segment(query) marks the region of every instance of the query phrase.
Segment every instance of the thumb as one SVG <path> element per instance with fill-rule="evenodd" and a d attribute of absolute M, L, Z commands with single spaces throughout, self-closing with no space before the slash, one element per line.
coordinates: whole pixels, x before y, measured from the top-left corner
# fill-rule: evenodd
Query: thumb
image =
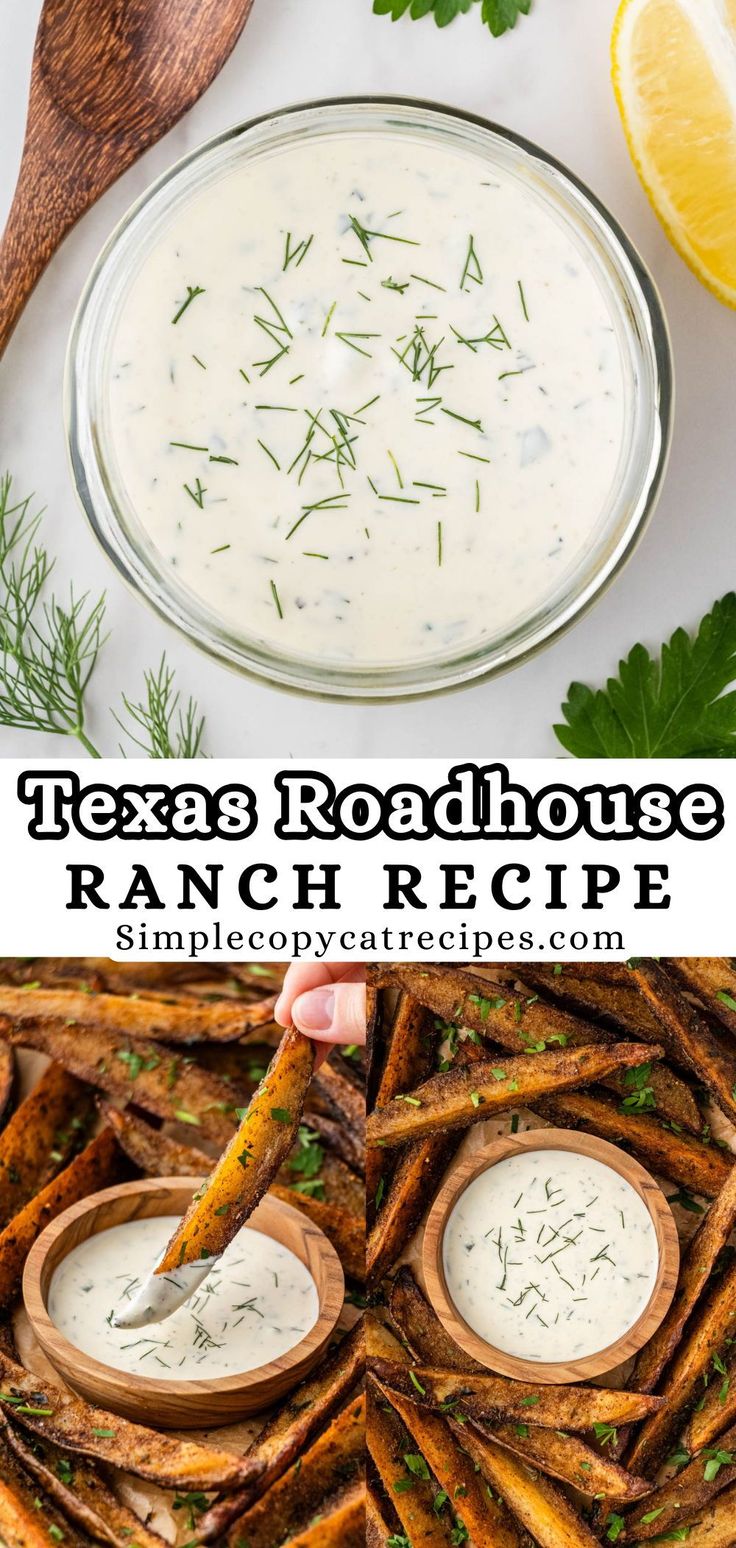
<path fill-rule="evenodd" d="M 320 1041 L 336 1044 L 364 1044 L 366 1040 L 366 989 L 364 983 L 343 982 L 319 987 L 299 995 L 292 1007 L 292 1019 L 295 1026 L 304 1033 Z"/>

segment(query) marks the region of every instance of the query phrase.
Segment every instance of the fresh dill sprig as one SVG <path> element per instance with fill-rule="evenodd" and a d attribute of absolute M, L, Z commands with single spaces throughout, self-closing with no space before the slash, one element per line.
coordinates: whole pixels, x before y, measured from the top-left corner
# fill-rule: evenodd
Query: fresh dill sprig
<path fill-rule="evenodd" d="M 132 729 L 116 714 L 114 718 L 129 739 L 151 759 L 192 759 L 206 756 L 202 750 L 205 720 L 199 713 L 197 703 L 190 697 L 185 705 L 181 704 L 179 691 L 175 689 L 175 672 L 169 666 L 164 653 L 157 669 L 146 671 L 144 675 L 145 694 L 142 700 L 134 702 L 123 696 L 124 709 L 132 723 Z M 121 755 L 127 756 L 121 745 Z"/>
<path fill-rule="evenodd" d="M 0 649 L 2 668 L 0 680 L 0 725 L 13 728 L 75 737 L 92 757 L 101 757 L 85 730 L 85 695 L 102 646 L 105 596 L 92 600 L 87 593 L 77 598 L 71 588 L 66 606 L 53 595 L 48 600 L 44 593 L 54 564 L 37 538 L 42 513 L 31 514 L 31 497 L 14 501 L 11 476 L 7 473 L 0 480 Z"/>
<path fill-rule="evenodd" d="M 32 496 L 15 500 L 11 474 L 0 477 L 0 726 L 75 738 L 93 759 L 104 756 L 87 732 L 87 693 L 106 636 L 103 632 L 106 597 L 75 596 L 72 588 L 65 604 L 47 590 L 54 563 L 39 538 L 42 512 L 32 513 Z M 123 697 L 124 710 L 137 730 L 146 734 L 144 742 L 115 715 L 124 732 L 150 757 L 201 757 L 204 722 L 193 699 L 179 711 L 179 696 L 174 687 L 174 674 L 163 656 L 158 670 L 145 673 L 145 701 L 136 704 Z"/>

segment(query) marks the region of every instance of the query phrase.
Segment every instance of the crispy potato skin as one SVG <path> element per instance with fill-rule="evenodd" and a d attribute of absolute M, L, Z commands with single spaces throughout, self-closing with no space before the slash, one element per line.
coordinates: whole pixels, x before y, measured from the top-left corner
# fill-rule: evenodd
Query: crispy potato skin
<path fill-rule="evenodd" d="M 533 1537 L 540 1548 L 558 1548 L 564 1543 L 566 1548 L 599 1548 L 598 1540 L 564 1496 L 541 1474 L 532 1474 L 525 1464 L 488 1438 L 480 1436 L 473 1426 L 461 1427 L 451 1420 L 451 1427 L 493 1489 L 498 1492 L 521 1524 Z"/>
<path fill-rule="evenodd" d="M 13 1113 L 0 1137 L 0 1228 L 4 1226 L 58 1171 L 77 1148 L 78 1142 L 93 1113 L 92 1093 L 58 1064 L 51 1064 L 29 1095 Z"/>
<path fill-rule="evenodd" d="M 152 1127 L 143 1119 L 129 1109 L 119 1110 L 106 1101 L 98 1101 L 99 1110 L 113 1131 L 121 1149 L 146 1176 L 159 1177 L 182 1176 L 205 1177 L 211 1169 L 213 1159 L 204 1152 L 182 1144 Z"/>
<path fill-rule="evenodd" d="M 572 1047 L 614 1040 L 614 1036 L 605 1029 L 549 1004 L 530 1003 L 530 997 L 515 995 L 506 988 L 468 970 L 429 964 L 418 965 L 398 963 L 381 965 L 373 970 L 373 981 L 380 986 L 394 985 L 402 988 L 444 1021 L 468 1028 L 512 1051 L 523 1052 L 530 1044 L 553 1036 L 566 1038 L 564 1046 Z"/>
<path fill-rule="evenodd" d="M 667 971 L 678 980 L 681 987 L 694 994 L 711 1013 L 731 1032 L 736 1034 L 736 1012 L 722 996 L 736 1000 L 736 971 L 731 959 L 720 957 L 700 958 L 664 958 L 664 965 Z"/>
<path fill-rule="evenodd" d="M 431 1073 L 432 1059 L 437 1043 L 437 1037 L 433 1033 L 432 1018 L 429 1012 L 408 994 L 400 992 L 393 1019 L 388 1034 L 387 1047 L 374 1105 L 383 1107 L 400 1092 L 410 1090 Z M 383 1179 L 384 1187 L 390 1173 L 390 1159 L 378 1147 L 366 1152 L 366 1209 L 368 1222 L 372 1226 L 377 1211 L 376 1200 Z"/>
<path fill-rule="evenodd" d="M 493 1543 L 493 1548 L 520 1548 L 520 1536 L 504 1505 L 489 1497 L 480 1483 L 479 1476 L 465 1450 L 458 1446 L 447 1422 L 438 1416 L 421 1410 L 395 1393 L 381 1387 L 382 1394 L 388 1398 L 442 1488 L 447 1493 L 452 1508 L 476 1543 Z"/>
<path fill-rule="evenodd" d="M 105 1128 L 73 1161 L 14 1217 L 0 1234 L 0 1310 L 9 1306 L 17 1296 L 23 1266 L 31 1247 L 46 1225 L 72 1204 L 117 1180 L 122 1171 L 123 1159 L 111 1131 Z"/>
<path fill-rule="evenodd" d="M 306 1092 L 313 1072 L 314 1050 L 312 1043 L 292 1028 L 286 1031 L 266 1075 L 256 1091 L 237 1130 L 204 1187 L 195 1196 L 155 1270 L 158 1275 L 170 1272 L 179 1266 L 222 1254 L 263 1196 L 296 1140 Z"/>
<path fill-rule="evenodd" d="M 651 1091 L 656 1116 L 686 1130 L 690 1133 L 698 1136 L 703 1133 L 704 1125 L 703 1117 L 692 1092 L 683 1079 L 663 1063 L 653 1064 L 645 1082 Z M 623 1071 L 600 1082 L 604 1087 L 616 1093 L 623 1102 L 632 1096 L 632 1089 L 626 1078 L 627 1072 Z"/>
<path fill-rule="evenodd" d="M 11 1488 L 10 1484 L 0 1478 L 0 1539 L 7 1548 L 48 1548 L 48 1539 L 47 1530 L 30 1500 L 23 1500 L 21 1496 Z"/>
<path fill-rule="evenodd" d="M 486 1373 L 481 1376 L 419 1365 L 410 1369 L 383 1359 L 372 1361 L 373 1373 L 382 1384 L 422 1407 L 437 1408 L 448 1402 L 461 1404 L 462 1413 L 472 1417 L 513 1419 L 555 1429 L 588 1430 L 597 1422 L 622 1424 L 653 1414 L 662 1407 L 664 1400 L 660 1397 L 597 1387 L 536 1385 Z"/>
<path fill-rule="evenodd" d="M 685 1525 L 729 1485 L 736 1482 L 736 1463 L 721 1465 L 714 1480 L 708 1481 L 704 1478 L 705 1460 L 701 1457 L 694 1459 L 673 1478 L 654 1491 L 626 1517 L 626 1542 L 633 1542 L 654 1537 Z M 718 1447 L 733 1454 L 736 1449 L 736 1425 L 719 1437 Z M 647 1522 L 641 1519 L 652 1512 L 657 1512 L 655 1519 Z"/>
<path fill-rule="evenodd" d="M 365 1138 L 365 1097 L 359 1089 L 328 1061 L 314 1077 L 312 1088 L 315 1096 L 321 1100 L 334 1118 L 352 1132 L 357 1141 L 362 1145 Z"/>
<path fill-rule="evenodd" d="M 417 1284 L 412 1271 L 406 1266 L 402 1266 L 392 1282 L 389 1297 L 389 1311 L 391 1318 L 422 1364 L 434 1362 L 447 1371 L 459 1371 L 484 1376 L 488 1374 L 487 1369 L 462 1350 L 447 1332 Z"/>
<path fill-rule="evenodd" d="M 360 1284 L 365 1283 L 365 1233 L 364 1220 L 339 1207 L 283 1187 L 274 1183 L 268 1191 L 298 1210 L 322 1230 L 337 1252 L 346 1274 Z"/>
<path fill-rule="evenodd" d="M 631 979 L 628 968 L 623 968 L 624 979 L 612 982 L 601 976 L 593 976 L 581 970 L 585 965 L 567 964 L 557 973 L 553 964 L 516 962 L 499 966 L 501 973 L 510 973 L 524 984 L 546 996 L 573 1015 L 589 1019 L 607 1029 L 610 1034 L 641 1039 L 646 1042 L 660 1042 L 661 1030 L 658 1020 Z M 618 964 L 600 964 L 602 970 Z"/>
<path fill-rule="evenodd" d="M 733 1054 L 723 1048 L 705 1019 L 700 1015 L 659 963 L 644 959 L 632 972 L 643 994 L 662 1024 L 663 1038 L 679 1061 L 693 1071 L 697 1078 L 703 1082 L 717 1103 L 732 1122 L 736 1122 L 736 1099 L 733 1094 L 736 1084 L 736 1049 Z"/>
<path fill-rule="evenodd" d="M 732 1486 L 718 1496 L 704 1508 L 698 1511 L 697 1521 L 690 1524 L 687 1540 L 687 1548 L 732 1548 L 734 1541 L 734 1520 L 736 1520 L 736 1487 Z"/>
<path fill-rule="evenodd" d="M 41 1497 L 2 1435 L 0 1435 L 0 1539 L 6 1548 L 48 1548 L 51 1541 L 70 1543 L 75 1548 L 82 1548 L 85 1540 L 49 1500 Z"/>
<path fill-rule="evenodd" d="M 424 1078 L 430 1068 L 436 1039 L 433 1035 L 432 1018 L 424 1006 L 407 993 L 401 992 L 387 1039 L 387 1047 L 376 1096 L 376 1106 L 383 1106 L 399 1092 L 410 1089 Z"/>
<path fill-rule="evenodd" d="M 33 1048 L 56 1060 L 77 1077 L 111 1096 L 117 1106 L 124 1107 L 130 1102 L 162 1119 L 175 1121 L 177 1112 L 184 1111 L 199 1136 L 221 1146 L 230 1140 L 236 1123 L 232 1115 L 233 1093 L 229 1085 L 203 1069 L 187 1062 L 185 1054 L 167 1050 L 154 1042 L 135 1039 L 101 1028 L 90 1029 L 84 1038 L 80 1038 L 78 1029 L 53 1023 L 28 1023 L 16 1030 L 10 1030 L 0 1021 L 0 1037 L 6 1036 L 20 1046 Z"/>
<path fill-rule="evenodd" d="M 436 1134 L 411 1143 L 401 1151 L 385 1197 L 377 1212 L 375 1222 L 369 1234 L 367 1246 L 367 1277 L 370 1288 L 377 1288 L 409 1242 L 433 1196 L 438 1183 L 457 1150 L 460 1136 Z M 383 1155 L 379 1147 L 368 1150 L 367 1158 Z"/>
<path fill-rule="evenodd" d="M 385 1517 L 383 1503 L 369 1480 L 367 1486 L 366 1511 L 366 1525 L 365 1548 L 385 1548 L 391 1533 L 391 1528 Z"/>
<path fill-rule="evenodd" d="M 362 1481 L 353 1486 L 331 1506 L 320 1512 L 319 1517 L 315 1522 L 290 1540 L 290 1548 L 365 1548 L 366 1508 L 365 1486 Z"/>
<path fill-rule="evenodd" d="M 269 1548 L 308 1524 L 325 1499 L 351 1483 L 362 1474 L 365 1451 L 365 1396 L 361 1395 L 339 1413 L 303 1455 L 298 1475 L 291 1472 L 277 1480 L 256 1504 L 236 1519 L 222 1542 L 232 1548 L 247 1542 L 249 1548 Z"/>
<path fill-rule="evenodd" d="M 706 1301 L 699 1309 L 694 1322 L 689 1325 L 659 1388 L 667 1403 L 659 1413 L 651 1415 L 637 1435 L 627 1455 L 627 1466 L 648 1476 L 653 1476 L 679 1423 L 689 1406 L 702 1391 L 704 1378 L 708 1377 L 714 1355 L 728 1354 L 728 1342 L 736 1333 L 736 1267 L 732 1266 L 715 1284 Z"/>
<path fill-rule="evenodd" d="M 589 1446 L 578 1436 L 565 1434 L 533 1425 L 518 1425 L 494 1421 L 491 1425 L 479 1420 L 474 1422 L 474 1428 L 480 1434 L 515 1454 L 533 1468 L 538 1468 L 590 1496 L 616 1503 L 630 1502 L 651 1491 L 652 1483 L 631 1475 L 628 1471 Z"/>
<path fill-rule="evenodd" d="M 544 1099 L 539 1104 L 539 1112 L 562 1127 L 579 1127 L 617 1143 L 623 1143 L 647 1166 L 703 1197 L 716 1198 L 734 1169 L 734 1161 L 724 1152 L 689 1135 L 676 1135 L 647 1116 L 620 1113 L 614 1103 L 586 1092 L 571 1093 Z"/>
<path fill-rule="evenodd" d="M 720 1373 L 712 1374 L 702 1407 L 698 1406 L 693 1412 L 683 1435 L 683 1443 L 690 1455 L 715 1443 L 724 1428 L 736 1426 L 736 1361 L 732 1349 L 723 1357 L 728 1374 L 724 1379 Z"/>
<path fill-rule="evenodd" d="M 736 1224 L 736 1167 L 734 1167 L 691 1241 L 682 1262 L 675 1296 L 661 1324 L 638 1355 L 632 1377 L 632 1384 L 640 1391 L 655 1391 L 664 1370 L 680 1344 L 686 1323 L 700 1298 L 707 1289 L 710 1277 L 720 1252 L 727 1243 Z"/>
<path fill-rule="evenodd" d="M 317 1372 L 301 1383 L 266 1423 L 247 1451 L 248 1460 L 263 1468 L 253 1486 L 214 1503 L 197 1522 L 197 1538 L 206 1543 L 217 1538 L 279 1477 L 288 1469 L 359 1383 L 365 1373 L 365 1322 L 362 1317 L 318 1368 Z"/>
<path fill-rule="evenodd" d="M 115 1548 L 128 1548 L 132 1541 L 140 1548 L 163 1548 L 164 1539 L 145 1526 L 132 1510 L 128 1509 L 110 1489 L 95 1463 L 77 1456 L 71 1466 L 72 1476 L 68 1483 L 61 1480 L 63 1453 L 51 1446 L 42 1446 L 37 1440 L 32 1444 L 21 1432 L 8 1425 L 5 1434 L 7 1444 L 30 1475 L 36 1480 L 47 1495 L 80 1530 L 99 1541 L 109 1543 Z"/>
<path fill-rule="evenodd" d="M 368 1118 L 367 1137 L 369 1145 L 395 1146 L 440 1130 L 463 1128 L 513 1106 L 531 1106 L 547 1096 L 595 1081 L 617 1069 L 635 1067 L 659 1055 L 656 1047 L 629 1043 L 601 1046 L 564 1048 L 500 1060 L 487 1060 L 467 1066 L 455 1065 L 446 1073 L 434 1076 L 403 1098 L 396 1098 L 383 1109 L 378 1109 Z"/>
<path fill-rule="evenodd" d="M 154 998 L 149 999 L 103 993 L 87 993 L 65 988 L 16 988 L 0 983 L 0 1015 L 17 1027 L 30 1020 L 57 1021 L 64 1025 L 72 1021 L 79 1027 L 89 1028 L 100 1027 L 152 1040 L 162 1040 L 171 1044 L 189 1044 L 198 1040 L 233 1041 L 271 1020 L 275 1001 L 273 996 L 254 1005 L 226 999 L 214 1003 L 191 1000 L 185 1005 Z"/>
<path fill-rule="evenodd" d="M 416 1477 L 410 1488 L 404 1491 L 395 1489 L 398 1481 L 409 1477 L 404 1461 L 404 1455 L 414 1450 L 396 1412 L 386 1406 L 378 1389 L 369 1381 L 367 1409 L 367 1439 L 368 1451 L 386 1493 L 391 1500 L 405 1534 L 411 1543 L 424 1548 L 450 1548 L 450 1523 L 435 1512 L 433 1505 L 436 1489 L 431 1479 Z M 430 1458 L 424 1457 L 431 1469 Z"/>
<path fill-rule="evenodd" d="M 208 1490 L 234 1488 L 246 1482 L 255 1470 L 248 1460 L 149 1429 L 97 1408 L 45 1379 L 37 1377 L 0 1353 L 0 1408 L 26 1430 L 66 1452 L 99 1460 L 125 1469 L 150 1482 L 164 1487 Z M 52 1409 L 49 1415 L 28 1414 L 8 1400 L 8 1395 L 26 1398 L 29 1406 Z M 114 1433 L 95 1436 L 95 1429 Z"/>
<path fill-rule="evenodd" d="M 279 989 L 288 964 L 270 963 L 248 964 L 193 961 L 179 962 L 117 962 L 97 957 L 63 958 L 5 958 L 0 961 L 0 980 L 6 984 L 27 985 L 63 986 L 129 994 L 142 990 L 166 996 L 174 985 L 191 987 L 192 994 L 197 994 L 199 985 L 232 981 L 257 992 Z"/>

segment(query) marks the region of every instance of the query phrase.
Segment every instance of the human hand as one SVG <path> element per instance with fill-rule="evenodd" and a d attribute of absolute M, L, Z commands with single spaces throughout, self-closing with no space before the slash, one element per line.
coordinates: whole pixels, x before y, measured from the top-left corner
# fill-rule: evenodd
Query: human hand
<path fill-rule="evenodd" d="M 326 1045 L 317 1055 L 318 1066 L 327 1057 L 330 1045 L 364 1045 L 366 1041 L 366 1003 L 365 968 L 359 964 L 336 963 L 324 964 L 296 964 L 289 965 L 275 1009 L 275 1019 L 284 1026 L 292 1024 L 316 1042 Z"/>

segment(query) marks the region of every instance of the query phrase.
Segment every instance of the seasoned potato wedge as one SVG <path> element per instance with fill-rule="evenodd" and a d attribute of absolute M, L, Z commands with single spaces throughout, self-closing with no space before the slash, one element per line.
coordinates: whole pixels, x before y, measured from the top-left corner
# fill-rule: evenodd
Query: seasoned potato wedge
<path fill-rule="evenodd" d="M 237 1518 L 222 1541 L 233 1548 L 247 1544 L 249 1548 L 271 1548 L 308 1525 L 325 1500 L 362 1476 L 365 1450 L 365 1396 L 359 1396 L 338 1413 L 302 1456 L 300 1467 L 279 1478 L 253 1506 Z"/>
<path fill-rule="evenodd" d="M 679 1347 L 686 1324 L 697 1303 L 707 1290 L 717 1260 L 736 1226 L 736 1167 L 734 1167 L 691 1241 L 682 1261 L 675 1296 L 662 1322 L 637 1357 L 631 1383 L 640 1391 L 652 1391 L 656 1389 L 663 1371 Z"/>
<path fill-rule="evenodd" d="M 171 1238 L 155 1271 L 158 1275 L 169 1273 L 182 1265 L 221 1254 L 250 1215 L 270 1185 L 297 1137 L 305 1096 L 314 1069 L 314 1044 L 293 1028 L 286 1031 L 263 1081 L 256 1091 L 237 1130 L 204 1187 L 199 1190 Z"/>
<path fill-rule="evenodd" d="M 367 1409 L 367 1440 L 368 1452 L 387 1495 L 391 1500 L 409 1542 L 421 1544 L 426 1548 L 450 1548 L 452 1523 L 449 1514 L 435 1511 L 434 1500 L 438 1490 L 429 1475 L 429 1467 L 411 1472 L 405 1460 L 406 1455 L 414 1458 L 414 1448 L 399 1417 L 382 1399 L 381 1393 L 369 1381 Z"/>
<path fill-rule="evenodd" d="M 359 1479 L 336 1497 L 335 1502 L 329 1502 L 319 1511 L 310 1525 L 290 1539 L 290 1548 L 365 1548 L 365 1532 L 366 1512 L 365 1483 Z"/>
<path fill-rule="evenodd" d="M 343 1124 L 321 1112 L 316 1111 L 310 1101 L 308 1094 L 305 1106 L 305 1121 L 311 1129 L 317 1132 L 322 1140 L 358 1177 L 363 1177 L 365 1170 L 365 1149 L 364 1138 L 355 1134 Z"/>
<path fill-rule="evenodd" d="M 320 1069 L 314 1078 L 312 1089 L 315 1099 L 320 1099 L 330 1115 L 352 1132 L 356 1139 L 362 1144 L 365 1136 L 365 1099 L 360 1090 L 328 1061 Z"/>
<path fill-rule="evenodd" d="M 184 1176 L 205 1177 L 212 1167 L 212 1158 L 204 1152 L 183 1144 L 155 1129 L 129 1107 L 121 1111 L 108 1102 L 101 1099 L 98 1103 L 99 1111 L 111 1128 L 121 1149 L 144 1174 L 153 1177 Z"/>
<path fill-rule="evenodd" d="M 4 1227 L 13 1216 L 49 1182 L 77 1149 L 94 1111 L 91 1092 L 58 1064 L 51 1064 L 26 1099 L 17 1107 L 0 1136 L 0 1228 Z"/>
<path fill-rule="evenodd" d="M 97 1027 L 170 1044 L 188 1044 L 201 1040 L 224 1041 L 237 1040 L 272 1020 L 275 997 L 251 1004 L 225 999 L 213 1003 L 191 999 L 186 1004 L 170 1003 L 162 999 L 79 992 L 73 989 L 15 988 L 0 983 L 0 1016 L 17 1026 L 29 1021 L 55 1021 L 85 1029 Z"/>
<path fill-rule="evenodd" d="M 659 963 L 642 959 L 632 971 L 646 999 L 662 1024 L 662 1040 L 683 1065 L 690 1069 L 709 1091 L 718 1105 L 732 1122 L 736 1122 L 736 1047 L 732 1053 L 723 1048 L 705 1019 L 700 1015 Z"/>
<path fill-rule="evenodd" d="M 48 1498 L 44 1498 L 0 1433 L 0 1540 L 6 1548 L 48 1548 L 51 1541 L 69 1543 L 71 1548 L 81 1548 L 86 1540 Z"/>
<path fill-rule="evenodd" d="M 699 1307 L 695 1317 L 688 1325 L 660 1385 L 660 1391 L 667 1403 L 658 1413 L 652 1414 L 641 1428 L 630 1449 L 626 1461 L 633 1471 L 652 1477 L 688 1408 L 702 1394 L 704 1378 L 708 1380 L 714 1356 L 727 1354 L 730 1342 L 736 1335 L 736 1266 L 731 1266 L 714 1284 L 704 1304 Z"/>
<path fill-rule="evenodd" d="M 703 1006 L 731 1032 L 736 1034 L 736 971 L 732 959 L 720 957 L 698 958 L 664 958 L 664 965 L 667 971 L 678 980 L 680 986 L 696 996 Z"/>
<path fill-rule="evenodd" d="M 583 1092 L 572 1092 L 563 1096 L 554 1096 L 539 1103 L 539 1112 L 561 1126 L 577 1127 L 624 1145 L 655 1172 L 704 1197 L 715 1198 L 724 1186 L 734 1168 L 734 1158 L 712 1144 L 708 1145 L 690 1135 L 678 1135 L 665 1128 L 652 1117 L 620 1112 L 612 1101 Z"/>
<path fill-rule="evenodd" d="M 697 1520 L 688 1524 L 686 1538 L 676 1527 L 668 1541 L 685 1541 L 688 1548 L 733 1548 L 734 1538 L 734 1522 L 736 1518 L 736 1486 L 732 1485 L 697 1512 Z"/>
<path fill-rule="evenodd" d="M 367 1277 L 370 1286 L 377 1287 L 408 1244 L 435 1192 L 441 1178 L 456 1151 L 459 1141 L 458 1134 L 448 1136 L 440 1133 L 411 1143 L 400 1151 L 393 1175 L 383 1196 L 379 1185 L 378 1204 L 374 1225 L 368 1237 L 367 1252 Z M 379 1146 L 368 1150 L 368 1159 L 381 1153 Z"/>
<path fill-rule="evenodd" d="M 274 1183 L 268 1191 L 298 1210 L 323 1231 L 334 1247 L 342 1263 L 345 1273 L 360 1284 L 365 1282 L 365 1229 L 364 1220 L 336 1206 L 280 1186 Z"/>
<path fill-rule="evenodd" d="M 8 1417 L 39 1438 L 73 1455 L 94 1458 L 121 1468 L 162 1487 L 206 1490 L 236 1488 L 258 1473 L 258 1466 L 241 1457 L 148 1429 L 93 1406 L 73 1394 L 33 1374 L 0 1353 L 0 1407 Z"/>
<path fill-rule="evenodd" d="M 540 1003 L 539 996 L 519 996 L 479 975 L 465 969 L 427 964 L 383 964 L 373 971 L 374 981 L 380 985 L 395 985 L 407 992 L 445 1022 L 465 1027 L 513 1051 L 521 1052 L 542 1041 L 549 1047 L 573 1047 L 615 1040 L 614 1035 L 600 1026 L 586 1022 L 554 1005 Z"/>
<path fill-rule="evenodd" d="M 574 1487 L 581 1492 L 598 1500 L 628 1503 L 651 1491 L 651 1483 L 635 1476 L 600 1452 L 587 1445 L 579 1436 L 533 1425 L 504 1423 L 495 1421 L 491 1424 L 478 1420 L 473 1423 L 478 1433 L 517 1455 L 529 1465 Z"/>
<path fill-rule="evenodd" d="M 467 1066 L 455 1065 L 445 1074 L 435 1075 L 411 1092 L 396 1098 L 384 1108 L 375 1110 L 368 1119 L 367 1138 L 369 1145 L 395 1146 L 434 1132 L 466 1127 L 513 1106 L 530 1106 L 550 1095 L 595 1081 L 617 1069 L 634 1067 L 657 1055 L 657 1048 L 639 1044 L 623 1043 L 599 1046 L 567 1048 L 493 1061 L 487 1060 Z"/>
<path fill-rule="evenodd" d="M 520 1524 L 533 1538 L 540 1548 L 589 1548 L 598 1548 L 598 1540 L 564 1495 L 542 1474 L 535 1472 L 492 1440 L 479 1434 L 472 1425 L 466 1429 L 451 1421 L 451 1427 L 492 1488 L 499 1494 Z"/>
<path fill-rule="evenodd" d="M 631 1037 L 648 1042 L 660 1042 L 660 1025 L 655 1015 L 632 980 L 628 969 L 622 965 L 623 978 L 619 981 L 608 981 L 601 976 L 591 976 L 578 964 L 517 963 L 502 965 L 502 971 L 513 973 L 521 982 L 553 1000 L 570 1013 L 597 1022 L 617 1036 Z M 617 964 L 601 964 L 604 969 Z"/>
<path fill-rule="evenodd" d="M 365 1372 L 365 1322 L 361 1318 L 314 1372 L 296 1388 L 266 1423 L 247 1451 L 248 1459 L 260 1468 L 255 1482 L 249 1489 L 232 1494 L 216 1502 L 197 1522 L 197 1538 L 204 1542 L 218 1538 L 243 1511 L 291 1466 L 360 1382 Z"/>
<path fill-rule="evenodd" d="M 110 1095 L 117 1106 L 125 1107 L 129 1102 L 163 1119 L 178 1120 L 196 1129 L 198 1136 L 224 1146 L 232 1136 L 235 1125 L 232 1090 L 228 1084 L 192 1063 L 180 1052 L 173 1052 L 155 1043 L 123 1036 L 103 1028 L 90 1029 L 82 1039 L 76 1027 L 67 1027 L 54 1023 L 28 1023 L 14 1031 L 5 1032 L 0 1022 L 0 1037 L 6 1036 L 19 1045 L 36 1049 L 62 1064 L 81 1080 Z"/>
<path fill-rule="evenodd" d="M 381 1383 L 421 1406 L 439 1409 L 444 1405 L 458 1405 L 464 1416 L 487 1418 L 501 1417 L 557 1429 L 589 1430 L 597 1423 L 615 1425 L 627 1423 L 656 1413 L 663 1406 L 664 1398 L 598 1387 L 558 1386 L 522 1382 L 487 1373 L 479 1375 L 420 1365 L 410 1367 L 380 1359 L 372 1362 L 373 1373 Z"/>
<path fill-rule="evenodd" d="M 21 1276 L 28 1253 L 45 1226 L 72 1204 L 116 1181 L 121 1174 L 123 1159 L 111 1130 L 105 1129 L 54 1179 L 23 1207 L 0 1233 L 0 1310 L 9 1306 L 19 1294 Z"/>
<path fill-rule="evenodd" d="M 70 1458 L 54 1446 L 28 1437 L 11 1425 L 7 1425 L 4 1439 L 22 1465 L 48 1498 L 55 1503 L 69 1520 L 83 1532 L 100 1542 L 113 1544 L 115 1548 L 129 1548 L 133 1542 L 140 1548 L 162 1548 L 164 1539 L 147 1527 L 112 1491 L 98 1466 L 84 1457 Z"/>
<path fill-rule="evenodd" d="M 434 1363 L 448 1371 L 459 1371 L 486 1376 L 487 1368 L 465 1353 L 447 1332 L 417 1284 L 412 1272 L 407 1266 L 402 1266 L 392 1282 L 389 1297 L 389 1310 L 391 1319 L 423 1365 Z"/>
<path fill-rule="evenodd" d="M 424 1006 L 403 991 L 399 996 L 387 1038 L 386 1050 L 376 1095 L 376 1105 L 383 1106 L 399 1092 L 410 1089 L 424 1078 L 431 1066 L 436 1038 L 433 1034 L 433 1019 Z"/>
<path fill-rule="evenodd" d="M 708 1388 L 695 1407 L 683 1435 L 683 1443 L 689 1454 L 693 1455 L 704 1448 L 712 1446 L 724 1429 L 736 1426 L 736 1354 L 731 1344 L 718 1361 L 719 1368 L 711 1371 Z"/>
<path fill-rule="evenodd" d="M 393 1535 L 391 1523 L 387 1520 L 384 1503 L 369 1479 L 367 1486 L 366 1503 L 365 1548 L 387 1548 L 389 1538 Z"/>
<path fill-rule="evenodd" d="M 626 1542 L 634 1542 L 660 1536 L 674 1530 L 679 1530 L 702 1512 L 703 1508 L 729 1485 L 736 1482 L 736 1461 L 719 1463 L 717 1458 L 699 1456 L 694 1459 L 675 1476 L 655 1490 L 625 1518 Z M 719 1437 L 718 1452 L 726 1457 L 736 1455 L 736 1425 Z"/>
<path fill-rule="evenodd" d="M 462 1443 L 458 1445 L 446 1420 L 435 1414 L 424 1411 L 387 1389 L 382 1388 L 425 1461 L 446 1494 L 452 1510 L 475 1543 L 493 1543 L 493 1548 L 520 1548 L 520 1536 L 504 1505 L 490 1495 L 483 1487 L 479 1476 Z M 407 1476 L 403 1468 L 399 1476 Z"/>
<path fill-rule="evenodd" d="M 432 1018 L 429 1012 L 409 995 L 402 992 L 399 996 L 388 1035 L 386 1052 L 377 1089 L 375 1105 L 384 1106 L 400 1092 L 410 1090 L 431 1073 L 432 1057 L 437 1040 L 433 1035 Z M 366 1207 L 368 1222 L 372 1224 L 390 1173 L 389 1158 L 378 1148 L 373 1148 L 366 1155 Z"/>

